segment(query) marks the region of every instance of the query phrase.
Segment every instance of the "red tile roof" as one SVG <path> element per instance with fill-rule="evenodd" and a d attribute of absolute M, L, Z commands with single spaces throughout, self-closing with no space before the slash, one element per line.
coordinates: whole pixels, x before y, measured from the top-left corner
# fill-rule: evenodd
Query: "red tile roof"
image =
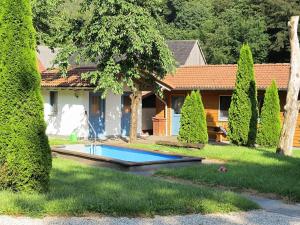
<path fill-rule="evenodd" d="M 42 81 L 41 83 L 42 87 L 92 87 L 92 85 L 88 82 L 81 79 L 81 74 L 86 72 L 93 71 L 96 69 L 94 68 L 74 68 L 69 70 L 66 77 L 62 77 L 58 70 L 57 69 L 49 71 L 46 71 L 42 72 Z"/>
<path fill-rule="evenodd" d="M 234 90 L 237 67 L 236 65 L 205 65 L 203 66 L 195 66 L 181 67 L 177 69 L 175 75 L 167 75 L 165 79 L 161 82 L 171 89 L 178 90 L 190 90 L 194 89 L 209 90 Z M 256 84 L 259 89 L 265 89 L 271 84 L 272 80 L 275 80 L 279 89 L 283 90 L 287 89 L 288 82 L 290 71 L 290 64 L 255 64 L 254 68 L 255 72 Z M 69 70 L 67 77 L 61 77 L 58 70 L 46 71 L 42 72 L 42 87 L 93 87 L 87 81 L 83 81 L 80 77 L 82 73 L 95 70 L 95 68 L 90 67 L 86 68 L 80 67 L 82 68 L 74 68 Z"/>
<path fill-rule="evenodd" d="M 234 89 L 237 69 L 237 65 L 206 65 L 202 66 L 197 66 L 181 67 L 177 69 L 175 75 L 167 75 L 165 79 L 162 82 L 164 83 L 172 89 L 179 90 L 189 90 L 193 89 L 212 90 L 230 90 Z M 290 71 L 290 64 L 255 64 L 254 69 L 255 73 L 256 83 L 258 89 L 265 89 L 271 84 L 272 80 L 275 80 L 279 89 L 287 89 Z"/>

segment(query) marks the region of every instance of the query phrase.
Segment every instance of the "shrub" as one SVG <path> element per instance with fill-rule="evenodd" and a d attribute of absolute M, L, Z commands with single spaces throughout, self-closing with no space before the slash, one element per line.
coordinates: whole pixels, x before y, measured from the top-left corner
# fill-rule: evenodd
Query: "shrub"
<path fill-rule="evenodd" d="M 203 144 L 208 142 L 208 135 L 207 130 L 206 117 L 200 93 L 199 91 L 193 91 L 189 97 L 189 94 L 186 98 L 183 106 L 181 112 L 180 129 L 178 139 L 180 142 L 187 143 L 203 143 Z"/>
<path fill-rule="evenodd" d="M 259 126 L 258 130 L 257 141 L 258 144 L 267 147 L 275 147 L 277 146 L 279 141 L 281 128 L 280 113 L 280 102 L 279 98 L 278 91 L 275 81 L 273 81 L 271 85 L 267 88 L 261 113 Z"/>
<path fill-rule="evenodd" d="M 251 50 L 249 46 L 246 44 L 242 46 L 240 53 L 240 57 L 238 63 L 238 69 L 236 79 L 235 89 L 233 93 L 230 107 L 229 112 L 229 130 L 228 135 L 230 140 L 233 144 L 240 145 L 254 146 L 256 138 L 257 128 L 258 109 L 257 108 L 257 92 L 255 83 L 254 72 L 253 60 Z"/>
<path fill-rule="evenodd" d="M 51 153 L 47 137 L 45 134 L 45 125 L 43 113 L 43 104 L 41 96 L 40 83 L 40 75 L 37 70 L 36 50 L 35 41 L 35 32 L 32 23 L 30 0 L 3 0 L 0 4 L 0 110 L 0 167 L 1 175 L 0 188 L 16 191 L 47 191 L 49 182 L 49 175 L 51 167 Z"/>

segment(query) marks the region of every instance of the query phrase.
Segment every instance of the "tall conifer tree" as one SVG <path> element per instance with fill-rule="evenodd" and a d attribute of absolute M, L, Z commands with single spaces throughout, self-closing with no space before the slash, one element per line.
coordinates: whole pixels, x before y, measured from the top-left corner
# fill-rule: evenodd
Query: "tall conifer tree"
<path fill-rule="evenodd" d="M 271 85 L 267 88 L 265 95 L 264 101 L 260 118 L 259 128 L 258 131 L 257 143 L 260 145 L 268 147 L 275 147 L 277 146 L 279 141 L 281 128 L 280 113 L 280 102 L 279 98 L 278 91 L 275 81 L 273 81 Z"/>
<path fill-rule="evenodd" d="M 43 114 L 43 104 L 41 96 L 40 83 L 40 75 L 37 68 L 35 33 L 32 23 L 32 14 L 29 0 L 1 0 L 0 3 L 0 188 L 16 191 L 28 191 L 26 192 L 38 191 L 42 192 L 48 190 L 49 178 L 49 174 L 51 167 L 51 154 L 47 137 L 45 134 L 45 124 Z"/>
<path fill-rule="evenodd" d="M 230 107 L 229 112 L 229 138 L 233 144 L 240 145 L 250 146 L 254 146 L 256 140 L 257 126 L 258 111 L 257 104 L 257 91 L 255 81 L 253 60 L 251 50 L 248 44 L 244 44 L 240 51 L 240 57 L 238 63 L 238 72 L 237 70 L 235 89 L 233 93 Z"/>
<path fill-rule="evenodd" d="M 208 143 L 208 138 L 206 118 L 205 112 L 200 93 L 199 91 L 193 91 L 190 96 L 186 97 L 184 104 L 182 108 L 181 115 L 180 125 L 179 138 L 178 136 L 179 141 L 186 143 Z"/>

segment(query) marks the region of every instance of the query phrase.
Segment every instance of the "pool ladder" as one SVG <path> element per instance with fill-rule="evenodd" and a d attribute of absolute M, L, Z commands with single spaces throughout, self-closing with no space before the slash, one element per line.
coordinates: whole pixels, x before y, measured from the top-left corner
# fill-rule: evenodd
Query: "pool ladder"
<path fill-rule="evenodd" d="M 89 119 L 88 122 L 88 123 L 92 130 L 94 134 L 94 140 L 91 142 L 90 147 L 90 154 L 93 154 L 94 155 L 96 150 L 96 146 L 97 136 L 96 132 Z"/>
<path fill-rule="evenodd" d="M 90 154 L 93 154 L 94 156 L 96 149 L 96 145 L 92 142 L 90 146 Z"/>

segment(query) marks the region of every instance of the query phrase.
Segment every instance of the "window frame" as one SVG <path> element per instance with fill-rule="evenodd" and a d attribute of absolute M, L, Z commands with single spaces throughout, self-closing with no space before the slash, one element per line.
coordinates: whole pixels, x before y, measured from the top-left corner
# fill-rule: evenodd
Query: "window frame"
<path fill-rule="evenodd" d="M 228 116 L 227 118 L 223 117 L 221 117 L 220 113 L 221 115 L 221 97 L 231 97 L 232 99 L 232 95 L 228 95 L 230 94 L 226 95 L 219 95 L 218 98 L 219 102 L 218 113 L 218 121 L 223 122 L 227 122 L 228 120 Z"/>
<path fill-rule="evenodd" d="M 181 115 L 181 113 L 182 115 L 181 110 L 184 104 L 185 100 L 187 96 L 188 95 L 177 94 L 176 95 L 172 95 L 171 98 L 171 104 L 172 114 Z M 182 97 L 183 99 L 183 101 L 180 109 L 180 113 L 175 113 L 175 110 L 173 106 L 173 98 L 175 97 Z"/>
<path fill-rule="evenodd" d="M 50 116 L 56 116 L 58 113 L 58 91 L 54 91 L 56 90 L 52 91 L 49 91 L 49 104 L 51 108 L 50 112 Z M 51 98 L 53 92 L 55 94 L 53 95 L 55 100 L 54 99 L 54 104 L 50 104 L 52 103 Z"/>

